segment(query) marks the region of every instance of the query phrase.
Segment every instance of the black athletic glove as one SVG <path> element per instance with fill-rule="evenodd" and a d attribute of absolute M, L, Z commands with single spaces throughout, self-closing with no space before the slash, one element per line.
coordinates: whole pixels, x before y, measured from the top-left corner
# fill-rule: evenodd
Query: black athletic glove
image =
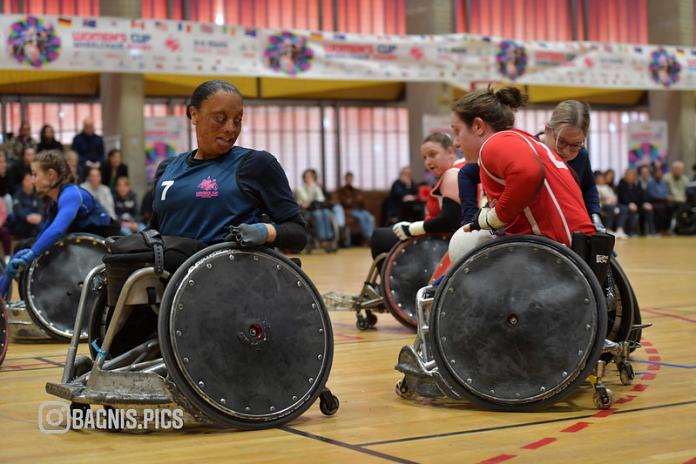
<path fill-rule="evenodd" d="M 264 245 L 268 239 L 268 231 L 265 225 L 261 223 L 256 223 L 254 224 L 242 224 L 238 226 L 230 226 L 230 232 L 225 239 L 227 241 L 235 241 L 243 247 L 250 247 Z"/>

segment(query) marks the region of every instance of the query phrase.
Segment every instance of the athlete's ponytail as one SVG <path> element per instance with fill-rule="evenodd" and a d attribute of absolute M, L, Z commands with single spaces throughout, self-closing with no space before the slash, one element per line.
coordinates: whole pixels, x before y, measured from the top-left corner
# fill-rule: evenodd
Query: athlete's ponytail
<path fill-rule="evenodd" d="M 527 96 L 515 87 L 505 87 L 495 90 L 490 86 L 488 88 L 471 92 L 460 98 L 452 105 L 452 109 L 467 126 L 471 126 L 474 119 L 478 117 L 488 124 L 496 132 L 509 129 L 514 126 L 514 110 L 527 104 Z"/>

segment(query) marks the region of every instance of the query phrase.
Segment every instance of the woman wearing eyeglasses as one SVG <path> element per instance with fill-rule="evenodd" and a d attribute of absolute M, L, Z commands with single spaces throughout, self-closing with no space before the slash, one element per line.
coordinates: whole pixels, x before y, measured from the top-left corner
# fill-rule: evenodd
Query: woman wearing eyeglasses
<path fill-rule="evenodd" d="M 600 215 L 601 210 L 598 193 L 593 174 L 588 152 L 584 145 L 590 127 L 590 110 L 589 105 L 575 100 L 567 100 L 558 104 L 554 110 L 549 121 L 546 125 L 544 132 L 537 137 L 560 156 L 572 169 L 576 175 L 582 192 L 585 205 L 597 230 L 605 232 Z"/>

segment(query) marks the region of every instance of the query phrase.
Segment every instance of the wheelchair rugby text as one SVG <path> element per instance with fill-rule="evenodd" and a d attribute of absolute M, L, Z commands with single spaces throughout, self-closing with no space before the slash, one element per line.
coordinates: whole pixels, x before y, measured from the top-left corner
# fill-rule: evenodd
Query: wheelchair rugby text
<path fill-rule="evenodd" d="M 61 401 L 46 401 L 39 406 L 38 417 L 38 427 L 42 433 L 53 434 L 59 434 L 66 433 L 70 430 L 104 430 L 108 431 L 123 430 L 177 430 L 183 428 L 184 422 L 184 411 L 180 409 L 122 409 L 114 408 L 92 409 L 70 408 L 69 404 Z"/>

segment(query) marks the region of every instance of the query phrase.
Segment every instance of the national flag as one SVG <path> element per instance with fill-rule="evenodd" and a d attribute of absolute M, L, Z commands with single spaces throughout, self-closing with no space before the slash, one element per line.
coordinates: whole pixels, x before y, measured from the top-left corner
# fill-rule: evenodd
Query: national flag
<path fill-rule="evenodd" d="M 212 34 L 214 30 L 213 26 L 209 24 L 204 23 L 200 25 L 200 30 L 202 33 L 211 34 Z"/>
<path fill-rule="evenodd" d="M 168 25 L 166 22 L 160 21 L 155 21 L 155 26 L 157 30 L 164 31 L 168 31 Z"/>
<path fill-rule="evenodd" d="M 255 37 L 257 36 L 257 32 L 256 29 L 246 29 L 245 31 L 245 35 L 251 37 Z"/>
<path fill-rule="evenodd" d="M 131 27 L 135 29 L 135 28 L 139 28 L 142 30 L 146 29 L 145 28 L 145 26 L 144 21 L 131 20 Z"/>
<path fill-rule="evenodd" d="M 679 55 L 684 55 L 685 53 L 686 52 L 682 49 L 676 49 L 676 53 Z"/>
<path fill-rule="evenodd" d="M 97 23 L 96 19 L 83 19 L 82 26 L 83 24 L 83 27 L 95 28 L 97 27 Z"/>
<path fill-rule="evenodd" d="M 60 26 L 67 27 L 71 27 L 72 25 L 72 20 L 69 18 L 59 17 L 58 20 L 58 25 Z"/>
<path fill-rule="evenodd" d="M 346 35 L 342 34 L 334 34 L 334 39 L 337 40 L 345 40 L 347 39 Z"/>
<path fill-rule="evenodd" d="M 323 34 L 318 32 L 312 32 L 310 35 L 310 39 L 316 41 L 323 41 Z"/>
<path fill-rule="evenodd" d="M 640 47 L 634 47 L 634 51 L 637 53 L 642 53 L 642 48 Z"/>

